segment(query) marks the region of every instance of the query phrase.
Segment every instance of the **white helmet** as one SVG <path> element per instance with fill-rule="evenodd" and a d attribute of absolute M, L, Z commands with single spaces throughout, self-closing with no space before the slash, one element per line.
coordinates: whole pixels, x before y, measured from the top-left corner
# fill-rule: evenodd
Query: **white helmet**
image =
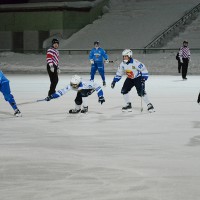
<path fill-rule="evenodd" d="M 77 75 L 74 75 L 71 79 L 70 83 L 71 87 L 75 88 L 79 88 L 78 87 L 81 81 L 81 77 Z"/>
<path fill-rule="evenodd" d="M 128 56 L 129 58 L 132 57 L 133 54 L 131 50 L 130 49 L 126 49 L 122 52 L 122 56 Z"/>

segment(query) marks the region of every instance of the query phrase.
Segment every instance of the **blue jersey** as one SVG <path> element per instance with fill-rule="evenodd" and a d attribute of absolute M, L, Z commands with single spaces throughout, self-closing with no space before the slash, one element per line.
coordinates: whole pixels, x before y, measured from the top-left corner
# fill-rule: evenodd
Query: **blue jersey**
<path fill-rule="evenodd" d="M 97 48 L 93 48 L 90 52 L 89 57 L 89 59 L 94 61 L 95 62 L 103 62 L 103 58 L 107 60 L 108 59 L 108 55 L 106 53 L 104 49 L 100 48 L 96 49 Z"/>
<path fill-rule="evenodd" d="M 0 85 L 6 82 L 10 82 L 9 81 L 5 76 L 1 70 L 0 73 Z"/>

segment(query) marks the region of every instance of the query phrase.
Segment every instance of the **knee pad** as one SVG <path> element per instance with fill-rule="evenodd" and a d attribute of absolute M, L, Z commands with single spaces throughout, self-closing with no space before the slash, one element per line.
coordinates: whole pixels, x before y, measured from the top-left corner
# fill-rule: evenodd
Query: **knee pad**
<path fill-rule="evenodd" d="M 123 95 L 128 93 L 130 91 L 125 90 L 121 90 L 121 94 L 123 94 Z"/>
<path fill-rule="evenodd" d="M 82 100 L 79 100 L 75 99 L 75 103 L 78 105 L 81 105 L 82 104 Z"/>

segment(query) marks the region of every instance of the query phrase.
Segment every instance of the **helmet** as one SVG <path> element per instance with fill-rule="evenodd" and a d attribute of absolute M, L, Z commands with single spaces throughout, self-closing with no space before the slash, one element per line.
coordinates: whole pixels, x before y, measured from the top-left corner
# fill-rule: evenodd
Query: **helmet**
<path fill-rule="evenodd" d="M 94 44 L 94 45 L 98 45 L 98 47 L 100 42 L 99 41 L 95 41 Z"/>
<path fill-rule="evenodd" d="M 126 49 L 122 52 L 122 56 L 125 56 L 132 57 L 132 51 L 130 49 Z"/>
<path fill-rule="evenodd" d="M 71 87 L 75 88 L 79 88 L 78 87 L 81 81 L 81 77 L 77 75 L 74 75 L 71 79 L 70 83 Z"/>
<path fill-rule="evenodd" d="M 59 44 L 59 40 L 55 38 L 53 39 L 52 40 L 52 45 L 56 43 Z"/>

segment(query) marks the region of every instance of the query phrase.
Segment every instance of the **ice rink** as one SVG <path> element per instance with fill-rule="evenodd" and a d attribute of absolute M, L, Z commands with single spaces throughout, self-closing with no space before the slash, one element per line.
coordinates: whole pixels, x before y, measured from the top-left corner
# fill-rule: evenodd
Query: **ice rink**
<path fill-rule="evenodd" d="M 13 112 L 8 103 L 4 101 L 3 96 L 0 94 L 0 200 L 199 200 L 200 194 L 200 106 L 196 102 L 199 91 L 199 76 L 188 76 L 188 81 L 182 81 L 181 76 L 151 76 L 146 84 L 146 91 L 157 112 L 149 114 L 146 110 L 146 106 L 143 102 L 144 112 L 140 112 L 141 103 L 135 89 L 131 90 L 132 103 L 134 107 L 132 113 L 122 113 L 121 108 L 124 104 L 123 98 L 120 92 L 124 79 L 117 83 L 115 88 L 111 90 L 110 86 L 113 76 L 109 75 L 107 79 L 107 87 L 103 87 L 104 94 L 106 102 L 102 105 L 98 104 L 98 99 L 95 93 L 88 98 L 89 114 L 68 115 L 68 110 L 74 107 L 75 92 L 71 91 L 60 98 L 47 102 L 18 105 L 24 117 L 20 118 L 13 117 Z M 47 75 L 9 75 L 10 83 L 12 92 L 18 104 L 36 100 L 46 97 L 49 87 L 49 80 Z M 62 74 L 57 89 L 61 89 L 68 84 L 71 76 Z M 94 79 L 101 84 L 99 75 Z"/>

